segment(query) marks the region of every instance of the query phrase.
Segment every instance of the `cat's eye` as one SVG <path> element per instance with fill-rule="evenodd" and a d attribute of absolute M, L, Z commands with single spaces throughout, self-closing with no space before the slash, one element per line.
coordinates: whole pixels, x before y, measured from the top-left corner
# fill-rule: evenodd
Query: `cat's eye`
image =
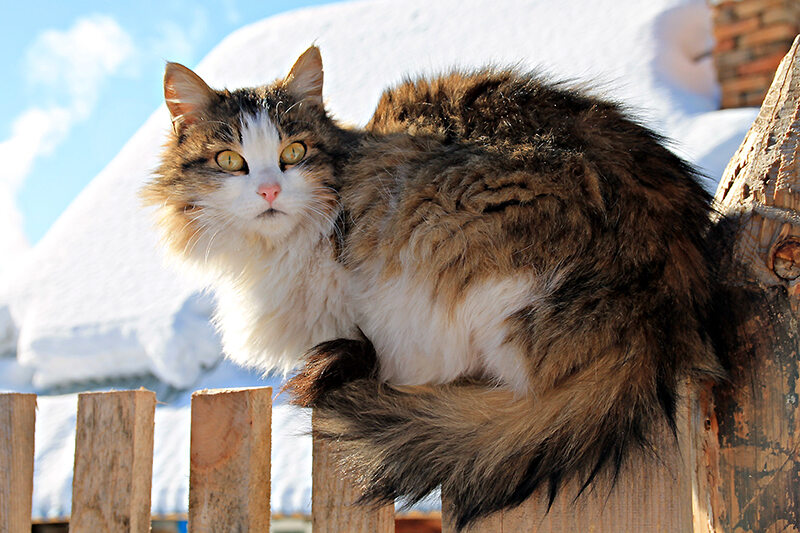
<path fill-rule="evenodd" d="M 293 165 L 298 163 L 306 156 L 306 146 L 301 142 L 293 142 L 284 148 L 280 155 L 280 160 L 283 165 Z"/>
<path fill-rule="evenodd" d="M 245 166 L 245 162 L 241 155 L 231 150 L 226 150 L 218 153 L 215 160 L 221 169 L 231 172 L 241 171 Z"/>

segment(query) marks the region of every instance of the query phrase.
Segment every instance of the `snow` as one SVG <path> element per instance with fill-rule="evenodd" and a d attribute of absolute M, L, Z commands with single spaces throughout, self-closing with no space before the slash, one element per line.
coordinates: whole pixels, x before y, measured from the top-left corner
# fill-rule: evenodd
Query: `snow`
<path fill-rule="evenodd" d="M 325 95 L 330 109 L 344 122 L 366 123 L 383 88 L 408 74 L 437 73 L 453 66 L 514 65 L 585 84 L 595 92 L 624 103 L 641 120 L 674 140 L 674 149 L 703 168 L 710 191 L 757 113 L 754 109 L 717 111 L 718 94 L 711 63 L 710 16 L 703 0 L 531 0 L 503 3 L 492 0 L 368 0 L 325 6 L 282 14 L 239 29 L 216 47 L 195 69 L 215 88 L 261 84 L 286 74 L 294 59 L 313 42 L 321 47 L 325 69 Z M 137 191 L 149 179 L 170 121 L 162 105 L 52 226 L 51 230 L 0 282 L 0 389 L 46 391 L 89 388 L 86 383 L 112 379 L 134 381 L 145 375 L 161 384 L 170 400 L 157 408 L 153 504 L 154 513 L 185 512 L 188 486 L 189 392 L 195 388 L 265 383 L 259 377 L 221 361 L 219 339 L 209 322 L 212 300 L 197 280 L 166 265 L 147 211 L 140 208 Z M 36 443 L 35 516 L 63 516 L 69 509 L 76 395 L 40 396 Z M 307 414 L 280 404 L 274 413 L 273 476 L 273 511 L 285 514 L 308 511 L 310 503 L 310 449 Z"/>

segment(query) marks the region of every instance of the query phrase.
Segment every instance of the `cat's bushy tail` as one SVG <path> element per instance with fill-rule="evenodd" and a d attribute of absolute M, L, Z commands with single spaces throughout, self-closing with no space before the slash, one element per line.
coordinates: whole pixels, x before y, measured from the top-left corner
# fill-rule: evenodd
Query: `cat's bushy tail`
<path fill-rule="evenodd" d="M 659 420 L 674 428 L 675 383 L 666 383 L 667 391 L 660 397 L 665 384 L 635 364 L 606 366 L 602 360 L 577 372 L 540 397 L 519 398 L 508 390 L 477 384 L 455 384 L 431 386 L 391 386 L 368 377 L 346 382 L 316 398 L 314 434 L 332 442 L 363 492 L 363 502 L 390 502 L 401 496 L 413 503 L 440 486 L 450 500 L 458 530 L 474 520 L 498 510 L 521 503 L 539 487 L 546 488 L 551 504 L 563 481 L 574 480 L 586 488 L 599 473 L 616 475 L 630 448 L 649 448 L 648 437 Z"/>

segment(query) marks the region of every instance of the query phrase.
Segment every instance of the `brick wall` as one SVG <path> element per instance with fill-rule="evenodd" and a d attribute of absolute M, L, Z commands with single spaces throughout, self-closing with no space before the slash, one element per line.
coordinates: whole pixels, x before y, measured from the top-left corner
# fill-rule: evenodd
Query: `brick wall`
<path fill-rule="evenodd" d="M 722 91 L 722 108 L 750 106 L 760 106 L 780 61 L 788 51 L 795 37 L 800 31 L 800 0 L 709 0 L 712 11 L 715 42 L 714 61 Z"/>

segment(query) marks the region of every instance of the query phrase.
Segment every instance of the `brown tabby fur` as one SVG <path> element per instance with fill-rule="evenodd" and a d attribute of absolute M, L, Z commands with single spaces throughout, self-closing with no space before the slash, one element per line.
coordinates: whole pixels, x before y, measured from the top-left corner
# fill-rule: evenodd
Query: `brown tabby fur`
<path fill-rule="evenodd" d="M 385 92 L 365 130 L 344 130 L 329 118 L 321 105 L 295 105 L 304 100 L 283 80 L 262 88 L 215 93 L 201 120 L 180 126 L 166 151 L 158 178 L 144 191 L 148 202 L 159 206 L 167 241 L 180 254 L 192 243 L 195 202 L 220 184 L 213 154 L 237 147 L 239 116 L 265 110 L 285 141 L 300 137 L 310 146 L 306 175 L 331 189 L 323 197 L 328 224 L 314 242 L 322 258 L 334 258 L 344 273 L 376 282 L 406 276 L 419 286 L 432 285 L 434 297 L 455 320 L 456 310 L 473 288 L 496 279 L 541 280 L 546 289 L 505 319 L 506 343 L 523 357 L 528 394 L 512 391 L 481 369 L 445 384 L 398 386 L 380 380 L 381 356 L 366 337 L 346 331 L 309 351 L 307 367 L 287 384 L 297 404 L 316 407 L 317 435 L 331 441 L 361 485 L 364 501 L 418 500 L 439 486 L 450 496 L 459 528 L 484 515 L 521 502 L 540 486 L 547 486 L 551 503 L 563 481 L 578 480 L 585 488 L 603 471 L 615 475 L 631 451 L 650 449 L 654 428 L 665 423 L 674 429 L 677 388 L 687 375 L 716 378 L 722 374 L 705 328 L 713 277 L 704 242 L 709 222 L 710 198 L 697 183 L 694 170 L 666 149 L 658 136 L 624 115 L 619 106 L 533 75 L 510 70 L 488 69 L 409 81 Z M 268 258 L 281 244 L 257 234 L 247 234 L 248 253 Z M 241 277 L 238 258 L 229 256 L 232 275 Z M 286 311 L 303 322 L 304 308 Z"/>
<path fill-rule="evenodd" d="M 409 268 L 399 250 L 404 249 L 420 263 L 413 270 L 420 279 L 433 277 L 438 295 L 454 305 L 470 286 L 490 276 L 560 272 L 558 287 L 546 301 L 537 301 L 511 318 L 513 329 L 507 340 L 526 353 L 532 397 L 519 399 L 504 390 L 469 384 L 428 387 L 393 387 L 371 379 L 357 379 L 341 388 L 320 390 L 322 351 L 335 365 L 343 355 L 327 346 L 318 347 L 308 368 L 289 383 L 300 405 L 316 406 L 319 434 L 335 443 L 364 489 L 364 501 L 387 501 L 402 496 L 416 501 L 438 486 L 451 497 L 459 529 L 485 514 L 522 502 L 542 483 L 548 483 L 551 503 L 562 481 L 579 476 L 586 488 L 606 466 L 615 476 L 631 448 L 649 449 L 653 427 L 663 421 L 675 429 L 676 390 L 683 375 L 720 376 L 719 367 L 703 325 L 711 291 L 711 269 L 703 248 L 709 213 L 709 197 L 695 181 L 692 169 L 664 147 L 657 136 L 623 115 L 618 106 L 511 71 L 482 71 L 407 82 L 383 94 L 360 151 L 369 155 L 351 163 L 340 193 L 354 227 L 346 244 L 346 264 L 352 269 L 371 262 L 382 262 L 387 278 Z"/>

